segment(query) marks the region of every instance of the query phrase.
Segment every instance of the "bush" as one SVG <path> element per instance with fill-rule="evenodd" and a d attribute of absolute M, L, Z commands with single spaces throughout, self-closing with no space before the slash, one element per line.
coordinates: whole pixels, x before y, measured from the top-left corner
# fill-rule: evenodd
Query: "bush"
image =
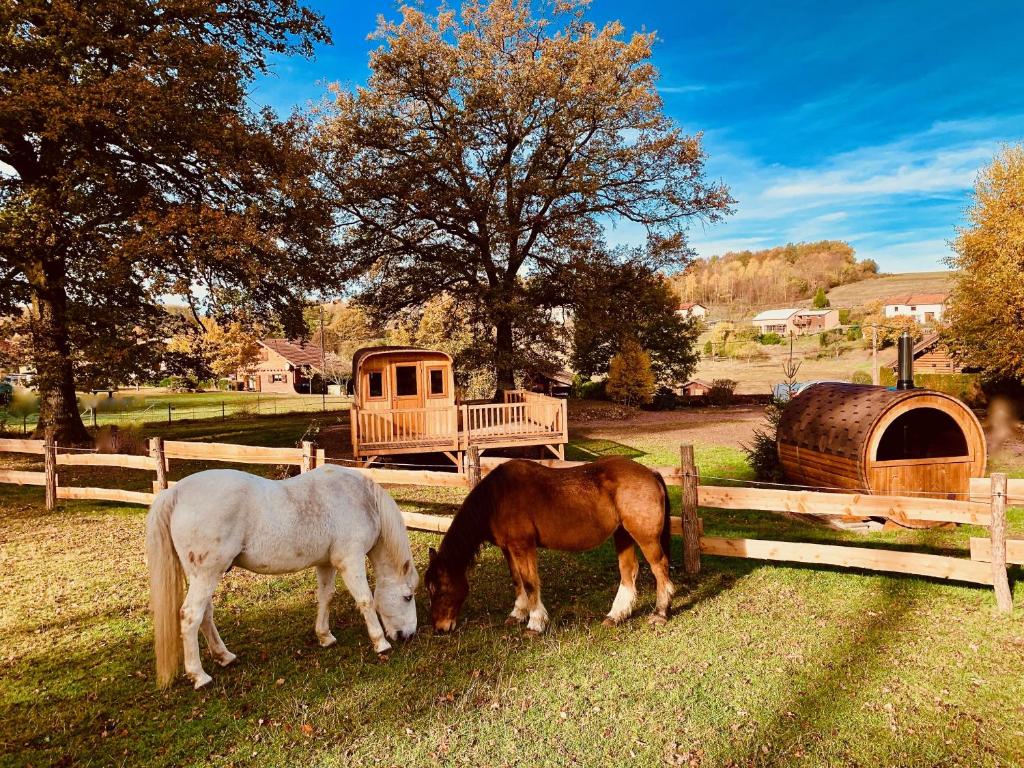
<path fill-rule="evenodd" d="M 197 381 L 191 377 L 183 376 L 172 376 L 161 380 L 160 385 L 173 392 L 191 392 L 196 390 L 198 386 Z"/>
<path fill-rule="evenodd" d="M 607 400 L 607 395 L 606 390 L 607 380 L 603 379 L 596 381 L 578 375 L 574 380 L 572 391 L 572 396 L 578 399 L 601 400 Z"/>
<path fill-rule="evenodd" d="M 860 341 L 863 337 L 863 332 L 860 326 L 852 326 L 846 330 L 846 340 L 851 342 Z"/>
<path fill-rule="evenodd" d="M 606 391 L 610 398 L 627 406 L 652 403 L 656 382 L 651 366 L 651 357 L 635 340 L 629 340 L 622 344 L 620 351 L 610 360 Z"/>
<path fill-rule="evenodd" d="M 872 377 L 870 373 L 862 370 L 858 370 L 853 373 L 851 377 L 851 383 L 864 385 L 865 384 L 872 384 Z"/>
<path fill-rule="evenodd" d="M 851 315 L 851 311 L 848 307 L 844 309 L 838 309 L 839 317 L 839 323 L 842 325 L 847 325 L 850 323 Z"/>
<path fill-rule="evenodd" d="M 780 334 L 773 332 L 758 335 L 757 341 L 763 345 L 777 345 L 783 343 L 783 338 Z"/>
<path fill-rule="evenodd" d="M 709 340 L 704 343 L 703 352 L 706 357 L 709 357 L 713 355 L 713 347 L 712 342 L 713 341 Z"/>
<path fill-rule="evenodd" d="M 674 410 L 680 406 L 680 397 L 669 387 L 662 385 L 657 390 L 654 395 L 651 405 L 651 409 L 664 411 L 669 410 Z"/>
<path fill-rule="evenodd" d="M 712 405 L 721 406 L 731 405 L 737 382 L 730 379 L 714 379 L 707 396 L 708 400 Z"/>
<path fill-rule="evenodd" d="M 746 456 L 748 464 L 754 472 L 756 479 L 765 482 L 781 482 L 785 479 L 777 448 L 777 436 L 778 428 L 786 403 L 776 398 L 765 409 L 765 425 L 754 430 L 752 444 L 741 446 Z"/>

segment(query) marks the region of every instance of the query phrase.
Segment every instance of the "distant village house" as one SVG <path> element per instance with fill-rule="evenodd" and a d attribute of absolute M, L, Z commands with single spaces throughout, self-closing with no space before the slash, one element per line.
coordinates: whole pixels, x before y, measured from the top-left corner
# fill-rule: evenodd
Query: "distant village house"
<path fill-rule="evenodd" d="M 676 391 L 676 395 L 687 397 L 705 397 L 711 389 L 711 385 L 701 380 L 690 380 L 678 387 Z"/>
<path fill-rule="evenodd" d="M 963 373 L 965 369 L 956 362 L 936 332 L 927 335 L 913 347 L 913 367 L 915 373 L 934 374 Z M 889 367 L 896 371 L 898 367 L 898 359 L 894 356 L 888 363 Z"/>
<path fill-rule="evenodd" d="M 941 321 L 945 307 L 947 294 L 914 294 L 891 297 L 885 300 L 884 309 L 884 317 L 908 316 L 913 317 L 919 324 L 928 325 Z"/>
<path fill-rule="evenodd" d="M 679 306 L 675 313 L 680 316 L 697 318 L 703 320 L 708 315 L 708 308 L 699 303 L 691 302 L 683 302 Z"/>
<path fill-rule="evenodd" d="M 784 336 L 812 334 L 831 330 L 839 326 L 839 313 L 837 309 L 813 309 L 787 308 L 768 310 L 760 313 L 753 318 L 752 323 L 761 334 L 774 333 Z"/>
<path fill-rule="evenodd" d="M 297 393 L 309 394 L 320 389 L 314 389 L 314 381 L 320 387 L 323 353 L 319 345 L 278 338 L 266 338 L 259 341 L 261 347 L 258 365 L 253 370 L 236 374 L 235 380 L 239 389 L 249 391 L 292 394 Z"/>

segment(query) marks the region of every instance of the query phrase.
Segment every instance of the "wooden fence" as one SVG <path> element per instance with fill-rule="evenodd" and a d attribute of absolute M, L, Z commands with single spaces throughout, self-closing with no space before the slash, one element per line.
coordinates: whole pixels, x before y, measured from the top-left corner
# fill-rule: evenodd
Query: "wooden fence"
<path fill-rule="evenodd" d="M 1012 606 L 1006 565 L 1024 563 L 1024 539 L 1008 539 L 1006 531 L 1006 505 L 1024 503 L 1024 480 L 1008 480 L 1004 473 L 972 481 L 969 500 L 953 500 L 766 488 L 700 485 L 691 446 L 682 446 L 679 466 L 654 468 L 669 485 L 682 487 L 682 516 L 671 520 L 673 534 L 683 538 L 683 568 L 688 578 L 699 574 L 701 554 L 845 567 L 919 575 L 993 586 L 1000 611 L 1010 611 Z M 52 441 L 0 439 L 0 451 L 44 455 L 44 472 L 0 469 L 0 483 L 45 486 L 47 509 L 53 509 L 58 499 L 92 499 L 149 505 L 158 491 L 173 484 L 168 479 L 168 465 L 171 460 L 198 460 L 239 463 L 297 465 L 303 472 L 325 463 L 324 451 L 305 441 L 300 448 L 274 448 L 228 444 L 150 439 L 148 456 L 60 450 Z M 967 558 L 855 546 L 704 536 L 698 507 L 734 510 L 751 510 L 858 518 L 875 517 L 900 520 L 961 523 L 989 528 L 989 537 L 971 537 Z M 350 467 L 382 484 L 469 488 L 508 458 L 480 458 L 478 448 L 470 446 L 467 471 L 459 473 L 414 469 L 376 469 Z M 60 465 L 121 467 L 155 472 L 152 492 L 60 485 L 58 473 Z M 408 528 L 443 533 L 451 522 L 449 517 L 404 512 Z M 576 466 L 587 463 L 547 459 L 538 463 L 559 467 Z"/>

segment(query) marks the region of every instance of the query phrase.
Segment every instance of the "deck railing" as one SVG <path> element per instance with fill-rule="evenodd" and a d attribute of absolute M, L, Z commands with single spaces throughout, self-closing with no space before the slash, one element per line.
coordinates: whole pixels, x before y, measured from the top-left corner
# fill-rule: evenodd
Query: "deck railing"
<path fill-rule="evenodd" d="M 463 428 L 469 442 L 474 442 L 474 438 L 527 436 L 532 435 L 543 435 L 560 436 L 564 434 L 566 424 L 565 401 L 532 392 L 513 391 L 505 393 L 505 402 L 465 406 Z"/>
<path fill-rule="evenodd" d="M 426 444 L 435 445 L 448 442 L 447 446 L 457 450 L 458 436 L 458 413 L 455 406 L 444 407 L 376 410 L 353 409 L 352 419 L 358 423 L 359 444 L 366 446 L 400 444 Z"/>

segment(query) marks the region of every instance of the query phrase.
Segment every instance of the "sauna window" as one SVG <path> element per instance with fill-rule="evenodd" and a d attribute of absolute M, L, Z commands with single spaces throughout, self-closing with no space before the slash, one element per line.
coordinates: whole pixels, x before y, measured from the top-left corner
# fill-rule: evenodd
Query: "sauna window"
<path fill-rule="evenodd" d="M 967 457 L 969 453 L 965 435 L 955 420 L 945 412 L 931 408 L 918 408 L 909 411 L 896 418 L 885 431 L 879 443 L 876 455 L 876 461 L 892 461 L 916 459 Z"/>
<path fill-rule="evenodd" d="M 429 378 L 429 395 L 432 397 L 441 397 L 445 396 L 445 380 L 443 368 L 430 368 L 428 372 Z"/>
<path fill-rule="evenodd" d="M 383 373 L 380 371 L 371 371 L 367 373 L 368 389 L 368 397 L 371 399 L 379 399 L 383 398 Z"/>
<path fill-rule="evenodd" d="M 417 396 L 417 367 L 414 365 L 402 365 L 395 367 L 396 396 L 401 397 Z"/>

